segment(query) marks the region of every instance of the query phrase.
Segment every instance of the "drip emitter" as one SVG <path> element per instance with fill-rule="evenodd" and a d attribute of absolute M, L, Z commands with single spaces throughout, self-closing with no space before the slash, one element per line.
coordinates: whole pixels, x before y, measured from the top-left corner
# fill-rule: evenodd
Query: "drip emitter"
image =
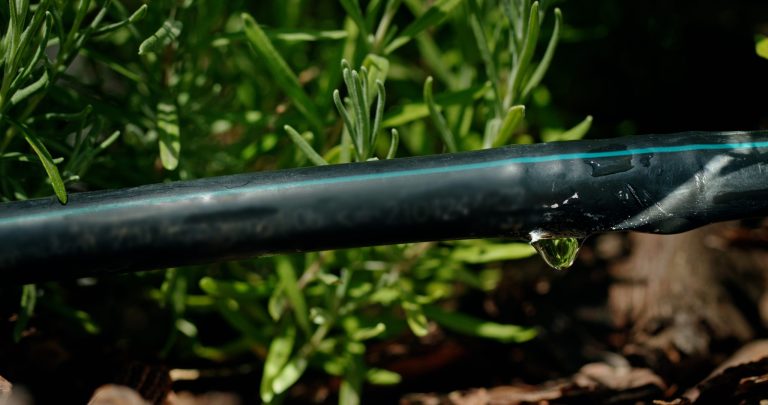
<path fill-rule="evenodd" d="M 423 241 L 500 237 L 527 241 L 584 237 L 592 233 L 630 230 L 663 234 L 681 232 L 713 222 L 768 215 L 768 131 L 751 132 L 687 133 L 515 146 L 471 152 L 245 174 L 122 189 L 71 194 L 65 206 L 52 197 L 0 204 L 0 267 L 4 282 L 31 282 L 143 270 L 272 254 Z M 563 243 L 555 252 L 574 249 L 573 243 Z"/>

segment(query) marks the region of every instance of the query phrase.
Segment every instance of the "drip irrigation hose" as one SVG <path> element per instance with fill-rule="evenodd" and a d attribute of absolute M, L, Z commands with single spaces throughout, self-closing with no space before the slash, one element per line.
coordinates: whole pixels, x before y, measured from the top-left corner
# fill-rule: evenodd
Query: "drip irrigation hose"
<path fill-rule="evenodd" d="M 0 204 L 0 271 L 4 282 L 31 282 L 143 270 L 273 254 L 424 241 L 495 237 L 529 240 L 529 234 L 582 237 L 593 233 L 629 230 L 664 234 L 681 232 L 713 222 L 768 215 L 768 131 L 713 133 L 696 132 L 516 146 L 471 152 L 245 174 L 122 189 L 71 194 L 65 206 L 52 197 Z"/>

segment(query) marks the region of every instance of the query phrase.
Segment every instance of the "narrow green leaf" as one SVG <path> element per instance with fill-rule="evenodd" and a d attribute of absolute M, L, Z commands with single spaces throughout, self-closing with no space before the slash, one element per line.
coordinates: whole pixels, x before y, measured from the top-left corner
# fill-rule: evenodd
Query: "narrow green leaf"
<path fill-rule="evenodd" d="M 239 304 L 235 299 L 220 299 L 216 300 L 217 308 L 222 317 L 235 329 L 245 336 L 252 340 L 259 341 L 264 340 L 264 334 L 263 327 L 255 323 L 250 319 L 246 317 Z"/>
<path fill-rule="evenodd" d="M 295 357 L 288 362 L 273 380 L 272 385 L 272 389 L 275 395 L 280 395 L 297 382 L 306 369 L 308 364 L 308 359 L 300 355 Z"/>
<path fill-rule="evenodd" d="M 22 33 L 19 39 L 15 44 L 16 49 L 11 54 L 10 66 L 15 66 L 19 69 L 18 63 L 22 61 L 26 54 L 27 48 L 33 43 L 33 39 L 37 36 L 40 29 L 44 22 L 50 22 L 49 18 L 50 14 L 47 10 L 51 0 L 47 0 L 40 3 L 35 11 L 31 22 Z M 28 8 L 28 4 L 24 6 L 23 16 L 20 16 L 20 22 L 23 22 Z M 28 65 L 25 74 L 23 72 L 22 76 L 29 74 L 33 66 Z M 49 25 L 43 33 L 43 37 L 47 37 L 47 33 Z M 39 58 L 40 48 L 38 45 L 38 56 Z"/>
<path fill-rule="evenodd" d="M 299 326 L 305 333 L 309 334 L 310 330 L 307 306 L 302 292 L 298 285 L 295 268 L 288 258 L 283 256 L 279 256 L 275 258 L 278 276 L 285 289 L 285 295 L 290 303 Z"/>
<path fill-rule="evenodd" d="M 24 126 L 9 119 L 8 121 L 18 128 L 23 135 L 25 139 L 32 148 L 40 160 L 51 182 L 54 191 L 57 197 L 62 204 L 66 204 L 67 200 L 67 195 L 66 190 L 58 169 L 54 162 L 52 157 L 43 143 Z"/>
<path fill-rule="evenodd" d="M 360 356 L 349 354 L 347 357 L 347 363 L 344 372 L 342 381 L 339 390 L 339 405 L 358 405 L 361 399 L 362 387 L 364 373 L 363 372 L 364 365 Z"/>
<path fill-rule="evenodd" d="M 448 62 L 450 53 L 445 53 L 437 43 L 435 37 L 430 33 L 426 33 L 416 36 L 417 45 L 421 60 L 432 74 L 441 82 L 446 84 L 451 91 L 457 91 L 464 80 L 460 78 L 458 73 L 452 72 L 453 64 Z"/>
<path fill-rule="evenodd" d="M 99 36 L 107 34 L 112 32 L 123 27 L 141 20 L 146 16 L 148 7 L 147 4 L 143 4 L 132 14 L 126 19 L 115 23 L 103 26 L 95 30 L 91 35 L 94 36 Z M 140 48 L 140 54 L 142 53 Z"/>
<path fill-rule="evenodd" d="M 45 120 L 46 121 L 62 121 L 71 122 L 82 121 L 89 114 L 93 111 L 93 106 L 89 103 L 84 109 L 78 112 L 72 113 L 57 113 L 51 112 L 43 114 L 42 116 L 34 117 L 28 120 L 27 123 L 34 123 Z"/>
<path fill-rule="evenodd" d="M 350 124 L 345 127 L 355 147 L 356 155 L 359 160 L 363 160 L 365 147 L 364 142 L 364 135 L 362 135 L 362 113 L 360 109 L 361 102 L 357 91 L 357 85 L 352 75 L 352 68 L 346 60 L 342 60 L 342 74 L 344 82 L 347 88 L 348 98 L 349 104 L 342 110 L 347 112 Z M 345 117 L 345 124 L 349 123 Z M 339 105 L 337 101 L 337 109 Z M 349 111 L 350 107 L 352 111 Z"/>
<path fill-rule="evenodd" d="M 384 54 L 386 55 L 390 54 L 400 47 L 404 45 L 426 29 L 439 25 L 457 6 L 461 4 L 463 0 L 436 0 L 430 9 L 429 9 L 405 28 L 399 36 L 392 41 L 385 47 Z"/>
<path fill-rule="evenodd" d="M 389 370 L 377 368 L 372 368 L 366 371 L 366 379 L 370 384 L 377 385 L 395 385 L 400 383 L 402 379 L 401 375 L 395 372 Z"/>
<path fill-rule="evenodd" d="M 346 39 L 349 34 L 343 30 L 319 30 L 303 29 L 299 30 L 291 29 L 281 29 L 275 28 L 273 29 L 265 30 L 266 35 L 271 39 L 287 42 L 311 42 L 329 40 L 337 40 Z"/>
<path fill-rule="evenodd" d="M 371 339 L 376 337 L 383 333 L 387 329 L 384 323 L 379 322 L 374 326 L 369 328 L 365 328 L 359 329 L 354 332 L 351 337 L 353 340 L 360 341 Z"/>
<path fill-rule="evenodd" d="M 160 289 L 162 294 L 163 304 L 168 306 L 176 316 L 180 315 L 184 310 L 185 306 L 185 299 L 187 287 L 187 277 L 179 273 L 178 269 L 173 268 L 165 271 L 165 279 Z"/>
<path fill-rule="evenodd" d="M 555 17 L 555 25 L 544 55 L 525 86 L 522 95 L 523 100 L 529 95 L 532 90 L 538 86 L 545 75 L 550 65 L 559 39 L 562 22 L 562 14 L 559 8 L 554 9 Z"/>
<path fill-rule="evenodd" d="M 384 114 L 384 108 L 386 101 L 386 92 L 382 81 L 376 80 L 376 85 L 378 95 L 377 96 L 376 108 L 374 117 L 374 121 L 370 136 L 370 148 L 371 150 L 370 155 L 373 156 L 377 141 L 378 134 L 381 128 L 381 124 L 382 118 Z"/>
<path fill-rule="evenodd" d="M 357 138 L 349 131 L 355 131 L 354 121 L 341 99 L 339 90 L 334 90 L 333 95 L 333 100 L 340 115 L 341 115 L 344 122 L 344 133 L 342 141 L 343 142 L 350 139 L 356 156 L 360 157 L 362 152 L 362 145 L 359 145 Z M 340 152 L 344 151 L 343 147 Z"/>
<path fill-rule="evenodd" d="M 46 11 L 44 21 L 42 25 L 42 31 L 35 54 L 32 57 L 26 64 L 26 66 L 23 70 L 13 81 L 10 88 L 16 89 L 27 80 L 34 70 L 38 67 L 38 63 L 43 56 L 48 45 L 48 41 L 51 30 L 53 26 L 53 17 L 50 12 Z M 43 75 L 47 84 L 47 71 L 44 71 Z M 12 104 L 16 104 L 13 101 L 14 97 L 17 103 L 20 99 L 13 95 Z M 38 9 L 36 13 L 40 12 Z"/>
<path fill-rule="evenodd" d="M 8 152 L 0 155 L 0 160 L 10 160 L 29 163 L 39 163 L 40 161 L 37 155 L 29 154 L 25 154 L 17 152 Z M 63 158 L 58 158 L 53 160 L 55 164 L 60 164 L 63 160 Z"/>
<path fill-rule="evenodd" d="M 291 139 L 296 145 L 306 156 L 306 157 L 316 165 L 328 165 L 328 163 L 322 156 L 318 154 L 310 144 L 294 129 L 289 125 L 285 125 L 284 128 L 289 135 Z"/>
<path fill-rule="evenodd" d="M 361 37 L 367 39 L 368 35 L 368 30 L 365 19 L 360 8 L 359 1 L 357 0 L 340 0 L 340 2 L 347 14 L 355 23 L 357 27 L 361 34 Z"/>
<path fill-rule="evenodd" d="M 34 82 L 22 89 L 15 91 L 10 101 L 11 105 L 15 105 L 29 96 L 42 89 L 46 87 L 49 82 L 48 72 L 44 70 L 40 78 L 39 78 Z"/>
<path fill-rule="evenodd" d="M 382 0 L 370 0 L 366 8 L 365 14 L 368 18 L 367 23 L 372 26 L 373 24 L 373 19 L 378 13 L 379 9 L 382 4 Z"/>
<path fill-rule="evenodd" d="M 337 376 L 339 377 L 343 375 L 346 364 L 345 358 L 338 356 L 324 356 L 323 354 L 315 355 L 323 360 L 321 366 L 326 373 L 332 376 Z"/>
<path fill-rule="evenodd" d="M 491 146 L 498 147 L 506 145 L 510 137 L 522 122 L 525 115 L 525 105 L 516 105 L 509 109 Z"/>
<path fill-rule="evenodd" d="M 349 88 L 353 109 L 356 119 L 354 131 L 357 135 L 358 141 L 361 146 L 361 155 L 362 159 L 367 159 L 367 138 L 370 131 L 370 118 L 365 95 L 364 88 L 360 75 L 356 70 L 351 70 L 350 75 L 351 84 Z"/>
<path fill-rule="evenodd" d="M 35 284 L 27 284 L 22 287 L 22 294 L 19 314 L 13 331 L 14 341 L 19 342 L 23 333 L 26 328 L 31 317 L 33 315 L 36 303 L 37 291 Z"/>
<path fill-rule="evenodd" d="M 145 84 L 143 77 L 140 74 L 133 71 L 128 67 L 108 54 L 97 52 L 92 49 L 86 48 L 82 48 L 80 52 L 85 56 L 87 56 L 90 60 L 98 62 L 113 70 L 113 71 L 138 84 Z"/>
<path fill-rule="evenodd" d="M 757 55 L 758 55 L 763 58 L 768 59 L 768 37 L 766 37 L 761 39 L 756 43 L 755 47 Z"/>
<path fill-rule="evenodd" d="M 365 67 L 368 73 L 368 92 L 372 97 L 376 94 L 376 90 L 378 86 L 377 82 L 379 81 L 383 84 L 385 83 L 389 72 L 390 63 L 388 59 L 374 54 L 368 54 L 365 58 L 362 65 Z"/>
<path fill-rule="evenodd" d="M 175 325 L 176 329 L 184 335 L 188 337 L 193 338 L 197 336 L 198 330 L 195 324 L 183 318 L 176 319 Z"/>
<path fill-rule="evenodd" d="M 389 149 L 387 154 L 386 159 L 391 159 L 395 157 L 396 155 L 399 143 L 399 132 L 394 127 L 391 131 L 391 140 Z"/>
<path fill-rule="evenodd" d="M 500 118 L 503 113 L 503 106 L 501 98 L 501 93 L 498 85 L 499 75 L 496 68 L 496 62 L 493 58 L 484 30 L 484 26 L 476 0 L 470 0 L 470 12 L 468 17 L 471 29 L 475 38 L 483 63 L 488 81 L 490 82 L 493 92 L 494 100 L 495 118 Z"/>
<path fill-rule="evenodd" d="M 288 96 L 302 115 L 308 120 L 311 125 L 318 133 L 323 131 L 324 127 L 323 122 L 314 104 L 304 91 L 299 83 L 298 78 L 275 48 L 265 33 L 254 19 L 247 13 L 241 14 L 244 24 L 244 31 L 248 39 L 252 49 L 260 59 L 260 62 L 265 65 L 275 79 L 275 82 Z"/>
<path fill-rule="evenodd" d="M 400 6 L 402 0 L 387 0 L 387 4 L 380 20 L 374 36 L 374 45 L 373 43 L 374 50 L 380 49 L 381 45 L 390 41 L 394 36 L 396 32 L 396 27 L 390 30 L 390 25 Z"/>
<path fill-rule="evenodd" d="M 118 139 L 121 134 L 121 131 L 117 130 L 118 131 L 115 131 L 111 134 L 103 141 L 98 145 L 98 150 L 102 150 L 102 151 L 106 149 L 110 146 Z"/>
<path fill-rule="evenodd" d="M 245 300 L 258 300 L 262 299 L 270 294 L 271 290 L 267 288 L 266 283 L 256 284 L 242 281 L 230 280 L 218 280 L 211 277 L 203 277 L 199 282 L 199 286 L 201 290 L 210 296 L 220 298 L 231 298 L 242 301 Z"/>
<path fill-rule="evenodd" d="M 583 138 L 587 133 L 591 127 L 593 120 L 593 116 L 589 115 L 581 122 L 561 135 L 561 140 L 579 140 Z"/>
<path fill-rule="evenodd" d="M 92 317 L 86 311 L 70 309 L 72 313 L 72 317 L 77 321 L 85 332 L 90 334 L 95 335 L 99 333 L 101 329 L 98 324 L 96 324 Z"/>
<path fill-rule="evenodd" d="M 274 399 L 275 393 L 272 387 L 273 382 L 290 358 L 295 343 L 296 331 L 294 325 L 286 322 L 281 328 L 279 332 L 272 340 L 265 360 L 260 388 L 260 394 L 261 398 L 265 403 L 269 403 Z"/>
<path fill-rule="evenodd" d="M 537 334 L 536 330 L 532 328 L 528 328 L 515 325 L 503 324 L 482 320 L 462 313 L 446 311 L 437 306 L 431 305 L 427 305 L 422 308 L 428 316 L 442 326 L 453 331 L 469 335 L 496 340 L 503 342 L 523 342 L 534 338 Z"/>
<path fill-rule="evenodd" d="M 417 336 L 426 336 L 428 333 L 428 321 L 420 305 L 413 300 L 409 299 L 404 299 L 402 302 L 402 307 L 405 313 L 407 323 L 412 332 Z"/>
<path fill-rule="evenodd" d="M 593 116 L 587 116 L 584 120 L 569 130 L 562 132 L 545 132 L 541 135 L 544 142 L 569 141 L 579 140 L 583 138 L 589 130 L 593 120 Z"/>
<path fill-rule="evenodd" d="M 65 49 L 69 50 L 73 48 L 72 45 L 76 38 L 80 32 L 80 28 L 85 17 L 90 7 L 91 0 L 80 0 L 76 8 L 75 19 L 71 26 L 69 32 L 63 45 L 61 46 Z"/>
<path fill-rule="evenodd" d="M 534 2 L 531 7 L 527 33 L 526 32 L 525 41 L 518 63 L 514 66 L 508 81 L 507 93 L 504 102 L 505 105 L 510 105 L 520 100 L 520 89 L 522 86 L 524 77 L 534 54 L 538 41 L 540 31 L 539 10 L 539 2 Z"/>
<path fill-rule="evenodd" d="M 159 136 L 159 148 L 160 156 L 163 167 L 167 170 L 174 170 L 177 168 L 180 154 L 181 144 L 180 131 L 176 104 L 172 102 L 165 102 L 161 101 L 157 106 L 157 120 L 156 124 Z"/>
<path fill-rule="evenodd" d="M 389 113 L 385 114 L 382 124 L 384 128 L 398 127 L 429 116 L 429 109 L 424 102 L 401 104 L 391 109 Z M 464 90 L 453 92 L 444 92 L 434 97 L 436 104 L 445 107 L 453 105 L 460 105 L 469 103 L 482 97 L 488 90 L 488 86 L 475 86 Z"/>
<path fill-rule="evenodd" d="M 435 103 L 432 92 L 432 86 L 433 80 L 430 75 L 425 81 L 423 93 L 425 103 L 429 110 L 430 115 L 434 124 L 446 147 L 449 152 L 456 152 L 457 148 L 453 134 L 450 130 L 443 116 L 439 111 L 437 106 Z"/>
<path fill-rule="evenodd" d="M 273 321 L 279 321 L 282 317 L 287 301 L 284 294 L 284 285 L 282 282 L 278 282 L 269 298 L 268 303 L 268 312 Z"/>
<path fill-rule="evenodd" d="M 161 50 L 172 43 L 177 39 L 181 32 L 183 25 L 180 21 L 170 20 L 166 20 L 158 30 L 140 44 L 138 53 L 141 55 L 153 52 L 157 52 Z"/>
<path fill-rule="evenodd" d="M 486 243 L 455 247 L 450 254 L 453 260 L 474 264 L 486 263 L 499 261 L 520 259 L 530 257 L 536 253 L 535 249 L 526 243 L 515 243 L 495 244 L 487 242 Z"/>

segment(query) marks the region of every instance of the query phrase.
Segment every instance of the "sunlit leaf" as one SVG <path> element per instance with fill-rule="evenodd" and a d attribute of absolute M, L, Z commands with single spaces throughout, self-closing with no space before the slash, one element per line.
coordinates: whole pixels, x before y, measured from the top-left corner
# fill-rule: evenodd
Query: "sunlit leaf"
<path fill-rule="evenodd" d="M 227 322 L 238 331 L 250 339 L 258 341 L 262 339 L 264 334 L 264 330 L 246 317 L 235 300 L 231 299 L 221 299 L 216 301 L 218 311 Z"/>
<path fill-rule="evenodd" d="M 399 132 L 394 127 L 391 131 L 391 137 L 390 146 L 388 150 L 388 152 L 386 156 L 386 159 L 391 159 L 395 157 L 396 155 L 399 144 Z"/>
<path fill-rule="evenodd" d="M 363 368 L 362 359 L 357 355 L 347 355 L 347 364 L 345 368 L 341 384 L 339 388 L 339 405 L 355 405 L 360 404 L 363 378 Z"/>
<path fill-rule="evenodd" d="M 94 36 L 98 36 L 107 34 L 117 30 L 130 24 L 132 24 L 143 19 L 146 16 L 148 7 L 147 4 L 143 4 L 128 18 L 122 21 L 104 26 L 103 26 L 96 30 L 90 35 Z M 142 54 L 141 47 L 140 49 L 140 54 Z"/>
<path fill-rule="evenodd" d="M 160 102 L 157 106 L 157 124 L 160 156 L 163 167 L 168 170 L 174 170 L 178 167 L 181 145 L 181 141 L 179 124 L 176 104 L 172 102 Z"/>
<path fill-rule="evenodd" d="M 428 117 L 430 113 L 427 105 L 423 102 L 407 103 L 401 104 L 391 109 L 389 113 L 385 114 L 381 127 L 388 128 L 401 126 L 414 121 Z M 474 86 L 467 89 L 455 92 L 446 92 L 434 96 L 435 103 L 440 106 L 445 107 L 470 103 L 482 97 L 489 87 L 483 86 Z"/>
<path fill-rule="evenodd" d="M 49 79 L 47 71 L 43 71 L 42 75 L 34 82 L 21 89 L 17 90 L 10 99 L 11 105 L 15 105 L 29 96 L 42 89 L 49 83 Z"/>
<path fill-rule="evenodd" d="M 20 340 L 35 309 L 37 297 L 37 287 L 33 284 L 29 284 L 23 286 L 18 318 L 14 327 L 13 335 L 16 342 Z"/>
<path fill-rule="evenodd" d="M 198 330 L 195 324 L 185 319 L 180 318 L 176 320 L 175 325 L 176 329 L 186 336 L 192 338 L 196 337 L 198 333 Z"/>
<path fill-rule="evenodd" d="M 307 334 L 310 329 L 309 324 L 308 310 L 304 296 L 298 285 L 295 268 L 287 257 L 280 256 L 275 258 L 277 273 L 284 288 L 286 296 L 294 313 L 296 321 L 301 329 Z"/>
<path fill-rule="evenodd" d="M 273 379 L 272 386 L 273 392 L 277 395 L 281 394 L 297 382 L 306 369 L 308 364 L 308 359 L 300 355 L 290 360 Z"/>
<path fill-rule="evenodd" d="M 181 32 L 183 25 L 180 21 L 172 20 L 166 20 L 158 30 L 140 44 L 138 54 L 143 55 L 152 52 L 157 52 L 176 41 Z"/>
<path fill-rule="evenodd" d="M 62 204 L 66 204 L 67 200 L 67 195 L 63 180 L 55 163 L 49 152 L 43 143 L 23 125 L 11 121 L 20 131 L 23 135 L 25 139 L 32 148 L 40 160 L 51 182 L 54 191 L 57 197 Z"/>
<path fill-rule="evenodd" d="M 534 338 L 537 333 L 535 329 L 523 327 L 515 325 L 503 324 L 487 321 L 470 316 L 460 312 L 450 312 L 433 305 L 427 305 L 422 308 L 428 316 L 443 327 L 461 333 L 496 340 L 503 342 L 523 342 Z"/>
<path fill-rule="evenodd" d="M 340 2 L 347 14 L 357 26 L 358 30 L 360 31 L 363 38 L 368 37 L 368 30 L 365 19 L 360 8 L 359 0 L 340 0 Z"/>
<path fill-rule="evenodd" d="M 525 106 L 521 105 L 517 105 L 510 108 L 503 120 L 497 135 L 492 144 L 493 147 L 499 147 L 506 144 L 513 133 L 519 126 L 522 122 L 525 115 Z"/>
<path fill-rule="evenodd" d="M 211 277 L 203 277 L 199 282 L 199 286 L 205 293 L 214 297 L 227 298 L 233 298 L 241 300 L 254 300 L 261 299 L 269 295 L 270 291 L 266 287 L 266 285 L 262 284 L 255 285 L 252 283 L 234 280 L 218 280 Z"/>
<path fill-rule="evenodd" d="M 451 254 L 451 258 L 462 262 L 476 264 L 507 260 L 515 260 L 530 257 L 536 253 L 535 249 L 526 243 L 518 243 L 496 244 L 490 243 L 475 244 L 467 246 L 461 246 L 454 248 Z"/>
<path fill-rule="evenodd" d="M 395 385 L 401 383 L 402 377 L 398 373 L 391 371 L 383 369 L 377 368 L 372 368 L 366 371 L 366 379 L 368 383 L 375 385 Z"/>
<path fill-rule="evenodd" d="M 368 328 L 364 328 L 356 330 L 352 335 L 352 339 L 358 341 L 367 340 L 378 336 L 383 333 L 387 329 L 384 323 L 379 322 L 375 326 Z"/>
<path fill-rule="evenodd" d="M 768 59 L 768 37 L 765 37 L 761 39 L 756 43 L 756 54 L 764 58 Z"/>
<path fill-rule="evenodd" d="M 455 152 L 458 150 L 456 144 L 455 137 L 448 127 L 444 117 L 439 110 L 434 100 L 432 92 L 432 86 L 433 80 L 430 75 L 425 82 L 423 91 L 424 101 L 427 106 L 434 125 L 437 129 L 439 134 L 443 140 L 446 148 L 449 152 Z"/>
<path fill-rule="evenodd" d="M 260 388 L 260 395 L 262 400 L 266 403 L 271 402 L 274 397 L 275 393 L 272 385 L 275 378 L 286 364 L 290 358 L 294 345 L 296 334 L 295 327 L 291 324 L 286 324 L 272 340 L 265 360 Z"/>
<path fill-rule="evenodd" d="M 413 333 L 417 336 L 426 336 L 428 333 L 428 321 L 422 309 L 421 305 L 412 300 L 404 300 L 402 303 L 402 307 L 405 313 L 408 325 Z"/>
<path fill-rule="evenodd" d="M 556 8 L 554 12 L 555 14 L 555 23 L 554 28 L 544 55 L 532 75 L 528 80 L 522 93 L 522 97 L 524 100 L 536 86 L 538 86 L 546 73 L 552 60 L 559 39 L 562 22 L 562 14 L 559 8 Z"/>
<path fill-rule="evenodd" d="M 297 77 L 274 46 L 258 23 L 247 13 L 241 14 L 244 24 L 244 31 L 253 50 L 259 58 L 259 62 L 269 70 L 275 80 L 275 84 L 282 88 L 297 108 L 309 122 L 313 128 L 320 132 L 324 129 L 323 122 L 314 104 L 302 88 Z"/>
<path fill-rule="evenodd" d="M 272 39 L 288 42 L 300 42 L 344 39 L 348 37 L 348 33 L 343 30 L 319 30 L 303 29 L 299 30 L 287 29 L 271 29 L 265 31 L 268 37 Z"/>
<path fill-rule="evenodd" d="M 440 24 L 455 8 L 461 4 L 463 0 L 436 0 L 429 9 L 404 29 L 399 36 L 389 43 L 385 49 L 383 54 L 390 54 L 400 47 L 406 44 L 417 35 L 426 29 Z"/>
<path fill-rule="evenodd" d="M 587 116 L 584 120 L 572 128 L 568 130 L 560 132 L 561 131 L 546 131 L 542 133 L 542 139 L 544 142 L 569 141 L 579 140 L 583 138 L 589 130 L 593 120 L 593 116 Z"/>
<path fill-rule="evenodd" d="M 301 150 L 310 161 L 316 165 L 328 165 L 328 162 L 314 150 L 310 144 L 294 129 L 289 125 L 285 125 L 284 128 L 287 133 L 296 146 Z"/>

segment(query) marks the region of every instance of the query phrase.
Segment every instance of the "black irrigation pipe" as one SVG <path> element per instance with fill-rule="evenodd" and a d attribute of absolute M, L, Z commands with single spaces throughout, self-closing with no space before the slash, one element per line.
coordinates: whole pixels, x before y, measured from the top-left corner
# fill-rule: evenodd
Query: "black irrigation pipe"
<path fill-rule="evenodd" d="M 688 133 L 516 146 L 474 152 L 245 174 L 124 189 L 71 194 L 65 206 L 52 197 L 0 204 L 0 276 L 4 282 L 30 282 L 142 270 L 272 254 L 421 241 L 492 237 L 527 240 L 531 232 L 553 236 L 585 236 L 592 233 L 629 230 L 657 233 L 677 233 L 713 222 L 768 215 L 768 132 Z"/>

